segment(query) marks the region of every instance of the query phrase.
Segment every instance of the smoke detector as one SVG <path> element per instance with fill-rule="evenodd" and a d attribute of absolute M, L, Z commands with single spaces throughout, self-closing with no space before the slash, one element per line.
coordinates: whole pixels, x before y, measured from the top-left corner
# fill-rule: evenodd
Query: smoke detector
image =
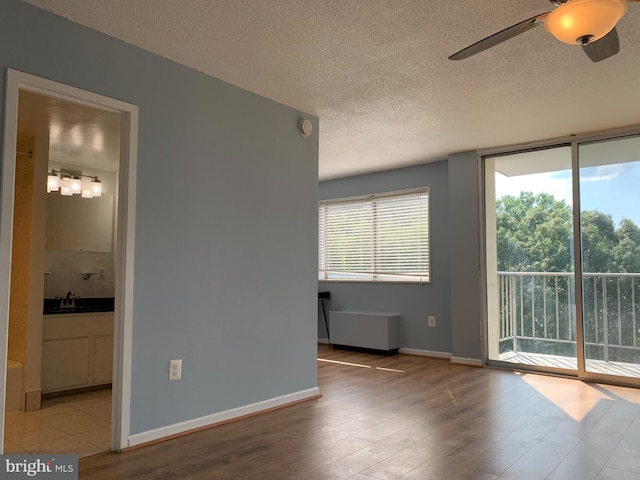
<path fill-rule="evenodd" d="M 309 137 L 313 132 L 313 127 L 312 123 L 308 120 L 304 119 L 301 119 L 298 124 L 299 132 L 302 137 Z"/>

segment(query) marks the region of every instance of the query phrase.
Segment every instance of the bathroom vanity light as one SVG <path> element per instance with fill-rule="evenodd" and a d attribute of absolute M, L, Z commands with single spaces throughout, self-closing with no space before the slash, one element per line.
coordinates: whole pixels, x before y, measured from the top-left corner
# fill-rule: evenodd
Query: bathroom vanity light
<path fill-rule="evenodd" d="M 81 179 L 77 176 L 76 177 L 75 175 L 70 178 L 69 183 L 70 181 L 70 189 L 72 194 L 80 194 L 82 190 L 82 183 Z"/>
<path fill-rule="evenodd" d="M 94 176 L 90 184 L 92 196 L 95 197 L 101 197 L 102 193 L 102 184 L 100 180 L 99 180 L 97 176 Z"/>
<path fill-rule="evenodd" d="M 60 179 L 60 191 L 61 195 L 65 196 L 69 196 L 73 195 L 72 191 L 71 190 L 71 185 L 70 178 L 66 177 Z"/>
<path fill-rule="evenodd" d="M 47 178 L 47 193 L 49 193 L 55 191 L 59 191 L 60 185 L 60 179 L 57 174 L 55 170 L 52 169 Z"/>
<path fill-rule="evenodd" d="M 83 175 L 80 171 L 60 170 L 51 169 L 47 177 L 47 193 L 55 192 L 59 191 L 61 195 L 68 196 L 80 194 L 82 198 L 102 197 L 102 184 L 97 176 Z M 83 188 L 82 181 L 82 177 L 90 178 L 91 180 L 87 187 Z"/>

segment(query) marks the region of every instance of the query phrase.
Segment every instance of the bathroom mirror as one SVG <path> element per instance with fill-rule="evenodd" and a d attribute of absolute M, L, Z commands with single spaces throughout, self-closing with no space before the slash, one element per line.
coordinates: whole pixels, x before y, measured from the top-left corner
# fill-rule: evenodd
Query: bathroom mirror
<path fill-rule="evenodd" d="M 113 208 L 114 203 L 112 194 L 104 194 L 100 197 L 92 198 L 82 198 L 78 195 L 70 196 L 64 196 L 57 194 L 47 194 L 47 250 L 85 251 L 92 252 L 111 252 L 112 248 L 113 224 Z"/>

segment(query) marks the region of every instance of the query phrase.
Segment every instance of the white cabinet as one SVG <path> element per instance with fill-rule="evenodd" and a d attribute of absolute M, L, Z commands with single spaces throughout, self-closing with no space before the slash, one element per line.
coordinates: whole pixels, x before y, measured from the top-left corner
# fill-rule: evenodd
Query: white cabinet
<path fill-rule="evenodd" d="M 401 314 L 397 313 L 369 312 L 361 311 L 330 311 L 330 342 L 335 346 L 351 347 L 387 353 L 397 353 L 400 347 L 400 332 Z"/>
<path fill-rule="evenodd" d="M 103 384 L 112 382 L 113 356 L 113 336 L 106 337 L 96 337 L 94 341 L 94 350 L 93 354 L 94 366 L 93 370 L 94 374 L 93 380 L 95 384 Z"/>
<path fill-rule="evenodd" d="M 42 389 L 44 393 L 78 387 L 87 386 L 89 375 L 89 338 L 78 338 L 76 339 L 64 339 L 44 341 L 42 353 Z"/>
<path fill-rule="evenodd" d="M 42 393 L 49 393 L 112 383 L 113 344 L 113 322 L 114 316 L 112 312 L 100 313 L 45 315 L 43 319 L 42 372 Z"/>

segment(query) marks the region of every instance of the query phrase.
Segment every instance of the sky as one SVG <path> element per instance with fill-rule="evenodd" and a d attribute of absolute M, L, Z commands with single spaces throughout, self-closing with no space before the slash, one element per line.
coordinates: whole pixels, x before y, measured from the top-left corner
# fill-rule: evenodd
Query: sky
<path fill-rule="evenodd" d="M 640 161 L 636 161 L 580 169 L 580 196 L 581 210 L 597 210 L 611 215 L 616 225 L 624 218 L 629 218 L 640 227 Z M 536 194 L 545 192 L 551 194 L 558 200 L 564 199 L 568 205 L 573 205 L 571 189 L 571 170 L 508 177 L 496 172 L 496 199 L 506 195 L 518 196 L 521 191 L 529 191 Z"/>

